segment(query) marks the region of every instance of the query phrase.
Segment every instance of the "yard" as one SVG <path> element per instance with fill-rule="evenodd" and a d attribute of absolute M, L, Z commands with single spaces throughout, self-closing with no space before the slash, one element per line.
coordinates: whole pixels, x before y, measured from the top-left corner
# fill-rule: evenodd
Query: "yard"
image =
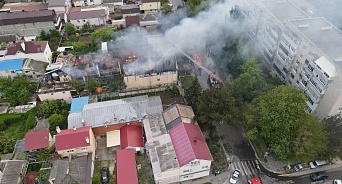
<path fill-rule="evenodd" d="M 101 171 L 102 167 L 106 167 L 110 169 L 110 162 L 114 162 L 112 161 L 107 160 L 105 161 L 95 161 L 94 172 L 92 179 L 92 184 L 101 184 Z M 109 182 L 108 184 L 116 184 L 116 179 L 115 168 L 114 171 L 110 171 Z"/>
<path fill-rule="evenodd" d="M 189 88 L 190 87 L 193 80 L 195 79 L 194 76 L 183 76 L 185 77 L 180 77 L 180 81 L 183 89 L 185 90 Z"/>
<path fill-rule="evenodd" d="M 153 172 L 151 167 L 147 160 L 146 155 L 144 154 L 137 153 L 136 156 L 137 169 L 138 175 L 138 183 L 141 184 L 147 184 L 154 183 L 154 181 Z"/>

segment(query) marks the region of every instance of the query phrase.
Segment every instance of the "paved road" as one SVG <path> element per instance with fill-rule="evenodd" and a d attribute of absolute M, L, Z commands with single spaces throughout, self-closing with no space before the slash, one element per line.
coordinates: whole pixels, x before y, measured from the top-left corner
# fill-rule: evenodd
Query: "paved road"
<path fill-rule="evenodd" d="M 342 172 L 341 168 L 339 168 L 334 170 L 328 171 L 328 176 L 329 174 L 328 180 L 324 182 L 312 182 L 310 178 L 309 179 L 309 175 L 302 176 L 295 179 L 293 179 L 294 183 L 299 184 L 323 184 L 321 183 L 326 184 L 332 184 L 332 180 L 334 179 L 338 179 L 342 180 Z"/>

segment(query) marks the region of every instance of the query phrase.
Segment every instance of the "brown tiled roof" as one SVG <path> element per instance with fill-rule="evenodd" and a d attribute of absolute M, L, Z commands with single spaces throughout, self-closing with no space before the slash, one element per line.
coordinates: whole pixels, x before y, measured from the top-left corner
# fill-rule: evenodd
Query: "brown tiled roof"
<path fill-rule="evenodd" d="M 69 12 L 70 13 L 77 12 L 81 11 L 81 7 L 73 7 L 75 8 L 71 8 Z"/>
<path fill-rule="evenodd" d="M 48 42 L 46 41 L 33 41 L 29 42 L 24 42 L 25 46 L 25 51 L 24 49 L 21 45 L 21 43 L 17 43 L 13 45 L 10 45 L 7 49 L 7 54 L 5 55 L 14 55 L 18 52 L 22 52 L 26 54 L 33 53 L 37 53 L 44 52 L 44 51 L 46 47 Z"/>
<path fill-rule="evenodd" d="M 141 0 L 142 3 L 147 3 L 156 2 L 160 2 L 160 0 Z"/>
<path fill-rule="evenodd" d="M 17 11 L 23 11 L 21 10 L 28 11 L 32 11 L 43 10 L 47 10 L 48 8 L 48 4 L 46 3 L 44 4 L 39 4 L 23 5 L 15 6 L 11 7 L 10 11 L 12 12 Z"/>
<path fill-rule="evenodd" d="M 120 10 L 122 14 L 127 14 L 140 13 L 140 9 L 138 5 L 127 5 L 129 6 L 125 6 L 121 7 L 121 10 Z"/>
<path fill-rule="evenodd" d="M 138 15 L 136 16 L 129 16 L 125 17 L 126 27 L 127 27 L 134 25 L 138 25 L 139 27 L 140 23 L 139 17 Z"/>
<path fill-rule="evenodd" d="M 23 11 L 15 12 L 9 12 L 11 13 L 6 12 L 4 13 L 0 13 L 0 26 L 5 25 L 21 24 L 26 23 L 45 22 L 51 21 L 55 21 L 56 19 L 56 15 L 54 10 L 42 10 L 38 11 L 34 11 L 22 12 Z"/>
<path fill-rule="evenodd" d="M 48 5 L 48 7 L 64 7 L 65 5 L 65 0 L 49 0 Z"/>
<path fill-rule="evenodd" d="M 69 14 L 69 19 L 72 20 L 84 19 L 91 18 L 95 18 L 103 16 L 105 16 L 105 14 L 106 14 L 104 9 L 102 9 L 100 10 L 83 11 L 77 12 L 73 12 Z"/>

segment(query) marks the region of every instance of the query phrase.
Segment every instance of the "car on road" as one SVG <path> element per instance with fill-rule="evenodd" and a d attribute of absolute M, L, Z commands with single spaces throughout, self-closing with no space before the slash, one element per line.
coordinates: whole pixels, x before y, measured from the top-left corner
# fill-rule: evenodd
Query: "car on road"
<path fill-rule="evenodd" d="M 262 184 L 261 180 L 259 179 L 261 178 L 255 177 L 257 178 L 252 178 L 248 180 L 248 184 Z"/>
<path fill-rule="evenodd" d="M 310 175 L 311 180 L 313 181 L 317 181 L 326 180 L 328 177 L 328 173 L 324 171 L 323 172 L 319 172 L 313 173 Z"/>
<path fill-rule="evenodd" d="M 322 166 L 327 164 L 327 162 L 323 160 L 319 160 L 315 161 L 309 163 L 311 169 L 318 168 L 316 167 Z"/>
<path fill-rule="evenodd" d="M 333 182 L 333 184 L 342 184 L 342 180 L 334 179 Z"/>
<path fill-rule="evenodd" d="M 108 175 L 109 177 L 109 172 L 107 167 L 103 167 L 101 170 L 101 180 L 102 184 L 108 184 L 109 180 Z"/>
<path fill-rule="evenodd" d="M 240 175 L 241 175 L 241 171 L 237 169 L 235 169 L 232 174 L 229 181 L 230 181 L 231 184 L 236 184 L 239 179 Z"/>

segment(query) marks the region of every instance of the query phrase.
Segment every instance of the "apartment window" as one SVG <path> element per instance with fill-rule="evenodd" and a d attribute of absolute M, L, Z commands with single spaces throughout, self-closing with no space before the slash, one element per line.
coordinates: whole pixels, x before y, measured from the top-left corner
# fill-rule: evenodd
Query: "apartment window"
<path fill-rule="evenodd" d="M 310 98 L 308 98 L 309 103 L 312 105 L 314 104 L 313 100 Z"/>
<path fill-rule="evenodd" d="M 207 166 L 202 166 L 202 169 L 207 169 L 209 167 Z"/>
<path fill-rule="evenodd" d="M 294 79 L 294 76 L 291 72 L 291 78 Z"/>
<path fill-rule="evenodd" d="M 307 66 L 309 63 L 309 62 L 306 58 L 305 63 Z"/>
<path fill-rule="evenodd" d="M 75 151 L 73 150 L 68 150 L 67 153 L 73 153 Z"/>
<path fill-rule="evenodd" d="M 314 69 L 309 63 L 308 68 L 311 72 L 313 72 Z"/>
<path fill-rule="evenodd" d="M 183 170 L 183 173 L 185 173 L 189 172 L 189 170 Z"/>
<path fill-rule="evenodd" d="M 297 79 L 296 84 L 299 84 L 299 81 Z"/>
<path fill-rule="evenodd" d="M 83 148 L 80 150 L 84 151 L 87 151 L 87 148 Z"/>
<path fill-rule="evenodd" d="M 326 72 L 322 73 L 328 78 L 330 77 Z"/>
<path fill-rule="evenodd" d="M 191 166 L 196 166 L 200 165 L 200 161 L 193 161 L 192 163 L 191 161 Z"/>

